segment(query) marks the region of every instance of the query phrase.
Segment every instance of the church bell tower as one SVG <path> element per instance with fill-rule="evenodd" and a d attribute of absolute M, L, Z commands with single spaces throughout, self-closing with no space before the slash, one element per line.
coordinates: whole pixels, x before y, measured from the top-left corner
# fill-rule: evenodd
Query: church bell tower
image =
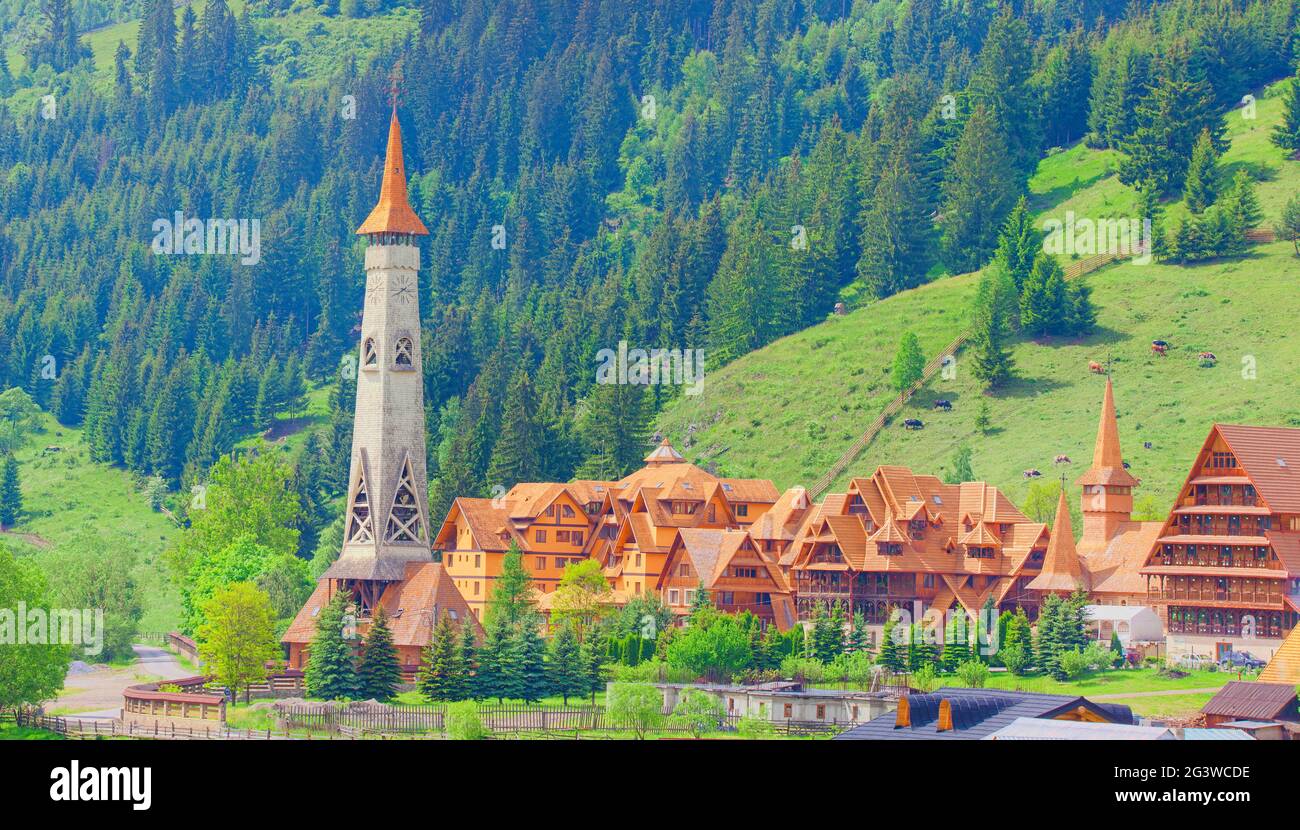
<path fill-rule="evenodd" d="M 431 527 L 428 514 L 425 434 L 418 281 L 419 251 L 414 238 L 429 233 L 409 204 L 401 134 L 395 103 L 389 127 L 385 166 L 378 203 L 356 233 L 367 239 L 365 258 L 365 294 L 358 359 L 354 423 L 342 553 L 322 577 L 354 594 L 361 617 L 369 616 L 387 583 L 403 580 L 408 563 L 431 561 Z"/>

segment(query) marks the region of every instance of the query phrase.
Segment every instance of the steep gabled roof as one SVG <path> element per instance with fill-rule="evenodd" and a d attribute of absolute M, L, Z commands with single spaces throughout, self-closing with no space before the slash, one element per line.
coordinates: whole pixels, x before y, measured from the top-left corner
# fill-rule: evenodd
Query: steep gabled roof
<path fill-rule="evenodd" d="M 1107 485 L 1133 487 L 1137 486 L 1137 479 L 1123 467 L 1123 458 L 1120 444 L 1111 377 L 1107 376 L 1091 468 L 1079 478 L 1077 483 L 1085 486 L 1092 485 Z"/>
<path fill-rule="evenodd" d="M 1297 693 L 1294 684 L 1265 682 L 1261 681 L 1252 682 L 1240 681 L 1230 681 L 1208 702 L 1203 706 L 1201 712 L 1208 715 L 1228 716 L 1236 719 L 1300 721 L 1300 714 L 1297 710 Z"/>
<path fill-rule="evenodd" d="M 1086 590 L 1090 587 L 1088 576 L 1082 565 L 1074 542 L 1068 506 L 1063 486 L 1059 494 L 1057 509 L 1046 554 L 1039 574 L 1027 586 L 1033 590 L 1069 593 L 1081 587 Z"/>
<path fill-rule="evenodd" d="M 1261 498 L 1275 512 L 1300 513 L 1300 429 L 1273 427 L 1216 424 L 1214 428 L 1231 449 L 1239 465 L 1245 472 Z"/>
<path fill-rule="evenodd" d="M 645 464 L 658 464 L 682 462 L 684 458 L 672 445 L 668 438 L 665 437 L 655 449 L 644 458 Z"/>
<path fill-rule="evenodd" d="M 1300 626 L 1296 626 L 1286 638 L 1260 674 L 1258 680 L 1267 682 L 1288 684 L 1293 688 L 1300 685 Z"/>

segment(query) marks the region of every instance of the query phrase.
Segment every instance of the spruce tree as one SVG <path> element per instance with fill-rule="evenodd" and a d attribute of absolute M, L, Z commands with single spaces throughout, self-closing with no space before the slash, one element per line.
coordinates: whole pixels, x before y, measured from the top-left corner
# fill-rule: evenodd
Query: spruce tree
<path fill-rule="evenodd" d="M 1056 258 L 1044 252 L 1040 252 L 1025 283 L 1020 304 L 1020 320 L 1023 331 L 1036 336 L 1059 335 L 1067 332 L 1072 310 L 1063 271 Z"/>
<path fill-rule="evenodd" d="M 455 633 L 451 620 L 447 615 L 443 615 L 433 629 L 430 641 L 423 651 L 423 662 L 417 681 L 420 692 L 428 699 L 436 702 L 461 700 L 458 685 Z"/>
<path fill-rule="evenodd" d="M 580 654 L 586 693 L 590 694 L 590 701 L 594 706 L 597 693 L 604 690 L 604 666 L 606 661 L 604 651 L 590 638 L 581 645 Z"/>
<path fill-rule="evenodd" d="M 352 602 L 351 596 L 346 592 L 340 590 L 318 614 L 315 635 L 311 643 L 308 662 L 304 673 L 307 692 L 310 696 L 327 700 L 348 700 L 357 697 L 359 686 L 355 664 L 353 643 L 345 638 L 344 623 Z"/>
<path fill-rule="evenodd" d="M 900 150 L 880 174 L 869 208 L 862 216 L 861 255 L 856 266 L 857 275 L 874 297 L 882 298 L 922 284 L 932 261 L 932 225 L 922 183 L 912 170 L 910 157 Z"/>
<path fill-rule="evenodd" d="M 1001 228 L 993 262 L 1004 269 L 1012 277 L 1018 297 L 1031 272 L 1036 258 L 1042 249 L 1041 233 L 1035 228 L 1032 216 L 1029 211 L 1026 197 L 1021 196 Z"/>
<path fill-rule="evenodd" d="M 460 680 L 455 689 L 457 700 L 471 699 L 478 700 L 483 698 L 479 691 L 477 674 L 478 664 L 478 637 L 472 619 L 466 617 L 459 626 L 460 635 L 458 667 Z"/>
<path fill-rule="evenodd" d="M 517 483 L 541 480 L 542 474 L 543 431 L 537 415 L 537 400 L 527 372 L 522 367 L 515 372 L 503 408 L 501 433 L 493 449 L 492 461 L 487 474 L 488 482 L 508 488 Z"/>
<path fill-rule="evenodd" d="M 524 566 L 522 553 L 516 541 L 512 539 L 503 558 L 501 572 L 497 578 L 488 605 L 487 613 L 489 621 L 499 620 L 507 626 L 519 625 L 531 611 L 534 603 L 533 592 L 530 575 Z"/>
<path fill-rule="evenodd" d="M 1011 333 L 1009 308 L 1015 307 L 1014 283 L 1004 269 L 996 268 L 985 269 L 981 276 L 975 299 L 973 331 L 969 341 L 973 374 L 988 388 L 998 387 L 1012 378 L 1014 363 L 1008 345 Z"/>
<path fill-rule="evenodd" d="M 576 634 L 570 624 L 562 624 L 551 638 L 547 666 L 548 684 L 553 693 L 561 695 L 566 706 L 571 695 L 584 695 L 588 690 L 589 684 L 586 680 L 581 650 Z"/>
<path fill-rule="evenodd" d="M 1243 235 L 1258 226 L 1264 217 L 1255 190 L 1255 180 L 1245 169 L 1237 171 L 1227 192 L 1223 194 L 1220 203 L 1223 208 L 1232 218 L 1237 228 Z"/>
<path fill-rule="evenodd" d="M 502 703 L 506 697 L 511 696 L 514 689 L 509 673 L 512 669 L 511 627 L 502 619 L 489 616 L 487 623 L 485 640 L 479 652 L 478 659 L 477 691 L 482 698 L 496 698 Z"/>
<path fill-rule="evenodd" d="M 862 611 L 855 611 L 852 617 L 849 631 L 845 641 L 845 652 L 851 654 L 859 652 L 870 653 L 867 624 L 865 616 Z M 767 649 L 770 654 L 772 647 L 770 643 Z M 773 630 L 769 629 L 769 634 Z M 779 663 L 779 659 L 774 662 Z"/>
<path fill-rule="evenodd" d="M 945 265 L 954 273 L 974 271 L 987 262 L 996 247 L 999 230 L 1024 189 L 1024 178 L 1017 171 L 993 117 L 982 107 L 977 107 L 968 120 L 944 179 L 942 215 L 942 255 Z"/>
<path fill-rule="evenodd" d="M 517 686 L 517 697 L 528 703 L 536 702 L 550 694 L 546 662 L 546 646 L 539 633 L 541 618 L 535 614 L 530 614 L 519 624 L 514 637 L 513 652 L 515 659 L 513 672 Z"/>
<path fill-rule="evenodd" d="M 1199 134 L 1193 149 L 1184 184 L 1184 194 L 1188 208 L 1194 213 L 1201 213 L 1217 199 L 1218 156 L 1207 128 Z"/>
<path fill-rule="evenodd" d="M 0 529 L 11 527 L 15 524 L 22 511 L 23 505 L 19 474 L 19 467 L 16 457 L 13 453 L 8 453 L 0 463 Z"/>
<path fill-rule="evenodd" d="M 1189 67 L 1189 60 L 1183 47 L 1174 46 L 1161 58 L 1153 86 L 1136 108 L 1137 129 L 1121 146 L 1127 156 L 1119 171 L 1120 182 L 1132 185 L 1147 181 L 1164 194 L 1176 192 L 1183 186 L 1195 143 L 1202 132 L 1207 130 L 1216 151 L 1226 149 L 1225 128 L 1208 83 Z"/>
<path fill-rule="evenodd" d="M 357 668 L 358 694 L 362 699 L 373 699 L 383 702 L 390 700 L 396 695 L 402 679 L 401 667 L 388 620 L 388 615 L 383 606 L 379 605 L 374 612 L 370 627 L 365 638 L 362 655 Z"/>
<path fill-rule="evenodd" d="M 881 644 L 876 663 L 894 672 L 900 672 L 906 669 L 906 659 L 907 651 L 906 646 L 897 642 L 896 631 L 898 621 L 895 614 L 890 613 L 883 626 Z"/>
<path fill-rule="evenodd" d="M 1277 146 L 1295 153 L 1300 151 L 1300 64 L 1298 64 L 1295 76 L 1291 79 L 1284 95 L 1282 119 L 1274 128 L 1271 138 L 1272 142 Z"/>

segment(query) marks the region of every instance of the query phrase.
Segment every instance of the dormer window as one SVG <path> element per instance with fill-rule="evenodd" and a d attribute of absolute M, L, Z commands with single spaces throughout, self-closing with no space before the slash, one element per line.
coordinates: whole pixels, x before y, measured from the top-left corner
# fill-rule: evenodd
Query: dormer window
<path fill-rule="evenodd" d="M 902 551 L 902 547 L 901 543 L 893 542 L 882 542 L 878 544 L 878 553 L 881 555 L 901 555 Z"/>
<path fill-rule="evenodd" d="M 378 366 L 378 353 L 373 338 L 366 338 L 363 345 L 362 356 L 362 363 L 363 367 L 372 368 Z"/>
<path fill-rule="evenodd" d="M 406 337 L 398 338 L 395 348 L 395 365 L 399 367 L 404 367 L 409 368 L 413 366 L 413 343 L 411 339 Z"/>

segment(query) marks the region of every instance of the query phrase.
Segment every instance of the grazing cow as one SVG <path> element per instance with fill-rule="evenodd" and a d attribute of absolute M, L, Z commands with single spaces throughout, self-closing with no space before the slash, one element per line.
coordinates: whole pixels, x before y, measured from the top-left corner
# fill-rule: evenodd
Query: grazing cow
<path fill-rule="evenodd" d="M 1202 352 L 1198 354 L 1198 361 L 1200 366 L 1204 368 L 1212 367 L 1216 365 L 1217 357 L 1211 352 Z"/>
<path fill-rule="evenodd" d="M 1152 442 L 1148 441 L 1144 441 L 1146 442 L 1143 442 L 1143 448 L 1148 450 L 1153 448 Z"/>
<path fill-rule="evenodd" d="M 917 430 L 925 428 L 922 420 L 913 418 L 904 420 L 903 425 L 905 429 L 912 430 Z"/>
<path fill-rule="evenodd" d="M 1072 462 L 1068 455 L 1060 454 L 1055 457 L 1054 462 L 1056 464 L 1071 464 Z"/>
<path fill-rule="evenodd" d="M 1089 371 L 1096 374 L 1104 374 L 1104 370 L 1101 364 L 1095 361 L 1091 361 L 1089 364 Z"/>
<path fill-rule="evenodd" d="M 1130 469 L 1130 465 L 1127 461 L 1123 461 L 1122 464 L 1124 469 L 1126 470 Z"/>
<path fill-rule="evenodd" d="M 951 411 L 952 407 L 951 402 L 945 399 L 938 399 L 934 401 L 933 408 L 937 410 Z"/>
<path fill-rule="evenodd" d="M 1162 356 L 1165 356 L 1169 346 L 1168 341 L 1158 340 L 1153 340 L 1151 346 L 1151 351 L 1155 354 Z"/>
<path fill-rule="evenodd" d="M 1041 476 L 1041 472 L 1036 469 L 1028 469 L 1023 471 L 1023 477 L 1027 479 L 1032 478 L 1036 478 Z"/>

